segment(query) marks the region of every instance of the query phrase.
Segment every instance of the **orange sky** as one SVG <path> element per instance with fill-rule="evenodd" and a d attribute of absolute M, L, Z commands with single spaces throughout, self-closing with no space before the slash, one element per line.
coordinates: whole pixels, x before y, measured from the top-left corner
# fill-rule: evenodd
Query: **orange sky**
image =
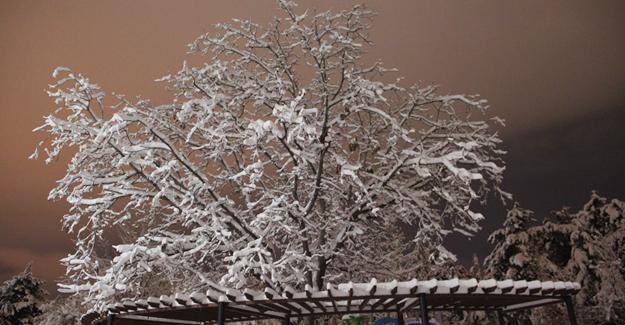
<path fill-rule="evenodd" d="M 49 203 L 46 194 L 65 169 L 64 161 L 47 167 L 40 161 L 30 161 L 25 159 L 33 150 L 39 136 L 30 132 L 54 106 L 43 91 L 51 80 L 51 70 L 62 64 L 85 74 L 108 91 L 148 97 L 158 102 L 168 98 L 161 86 L 152 80 L 178 69 L 185 58 L 186 44 L 219 22 L 227 22 L 231 18 L 249 18 L 262 23 L 278 12 L 273 1 L 166 1 L 162 0 L 106 1 L 32 1 L 2 0 L 0 7 L 0 281 L 19 271 L 31 260 L 34 264 L 34 273 L 49 282 L 48 289 L 63 270 L 56 262 L 72 245 L 60 229 L 60 218 L 67 207 L 62 203 Z M 503 132 L 505 141 L 527 146 L 525 139 L 541 142 L 535 135 L 546 130 L 559 130 L 556 126 L 569 125 L 604 112 L 625 109 L 625 2 L 621 1 L 434 1 L 381 1 L 363 1 L 380 14 L 374 20 L 372 35 L 375 46 L 370 50 L 369 57 L 383 60 L 387 66 L 399 68 L 406 81 L 441 84 L 445 90 L 481 94 L 491 102 L 490 113 L 505 118 L 509 125 Z M 606 183 L 588 181 L 579 185 L 579 197 L 586 197 L 590 189 L 605 187 L 609 193 L 615 181 L 612 174 L 602 176 Z M 322 11 L 339 5 L 333 1 L 307 1 L 299 3 L 301 9 L 316 7 Z M 532 158 L 539 163 L 570 157 L 568 150 L 557 157 L 550 157 L 551 147 Z M 621 148 L 623 133 L 615 133 L 612 144 L 585 142 L 589 147 Z M 582 202 L 540 201 L 527 193 L 525 200 L 555 207 Z M 604 131 L 598 126 L 579 133 L 561 133 L 588 139 Z M 622 154 L 617 154 L 603 167 L 622 166 Z M 524 166 L 524 156 L 516 152 L 510 166 Z M 573 177 L 563 174 L 553 179 L 551 185 Z M 512 180 L 525 168 L 510 169 Z M 355 2 L 340 2 L 340 6 Z"/>

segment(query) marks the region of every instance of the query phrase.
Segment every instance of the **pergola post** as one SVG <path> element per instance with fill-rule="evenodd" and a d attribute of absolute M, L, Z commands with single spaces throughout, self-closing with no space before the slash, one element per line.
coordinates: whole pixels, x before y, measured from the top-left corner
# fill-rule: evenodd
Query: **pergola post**
<path fill-rule="evenodd" d="M 107 317 L 107 325 L 114 325 L 115 315 L 116 314 L 109 314 Z"/>
<path fill-rule="evenodd" d="M 283 317 L 282 324 L 283 325 L 290 325 L 290 321 L 289 317 L 285 317 L 284 319 Z"/>
<path fill-rule="evenodd" d="M 577 322 L 575 313 L 573 300 L 571 296 L 569 295 L 568 295 L 564 297 L 564 301 L 566 305 L 567 310 L 570 324 L 573 325 L 577 325 Z"/>
<path fill-rule="evenodd" d="M 397 313 L 398 325 L 404 325 L 403 311 L 402 313 L 401 309 L 398 309 Z"/>
<path fill-rule="evenodd" d="M 505 325 L 504 313 L 503 310 L 499 309 L 496 312 L 498 320 L 498 324 L 501 325 Z"/>
<path fill-rule="evenodd" d="M 427 302 L 426 295 L 427 294 L 423 293 L 419 295 L 420 305 L 422 324 L 423 325 L 428 325 L 429 323 L 429 319 L 427 309 Z"/>
<path fill-rule="evenodd" d="M 225 324 L 225 320 L 226 304 L 225 302 L 218 302 L 218 314 L 217 321 L 218 325 L 223 325 Z"/>

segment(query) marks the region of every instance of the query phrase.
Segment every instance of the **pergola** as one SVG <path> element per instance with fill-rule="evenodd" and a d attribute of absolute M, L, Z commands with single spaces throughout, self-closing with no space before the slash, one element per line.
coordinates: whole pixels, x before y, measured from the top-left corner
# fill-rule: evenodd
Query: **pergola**
<path fill-rule="evenodd" d="M 419 281 L 415 279 L 407 281 L 378 282 L 374 279 L 367 283 L 328 284 L 326 290 L 314 290 L 308 286 L 301 293 L 287 287 L 281 294 L 268 288 L 261 292 L 249 289 L 241 290 L 227 289 L 193 293 L 189 295 L 179 294 L 135 300 L 128 300 L 109 306 L 106 314 L 83 317 L 83 324 L 98 325 L 199 324 L 215 324 L 222 325 L 228 322 L 279 319 L 288 324 L 293 318 L 348 314 L 379 313 L 397 313 L 400 324 L 403 324 L 403 313 L 410 310 L 419 310 L 422 320 L 429 320 L 428 313 L 432 311 L 472 311 L 477 310 L 497 312 L 499 324 L 504 324 L 503 313 L 553 304 L 562 303 L 566 305 L 571 325 L 577 325 L 572 297 L 581 289 L 578 283 L 554 281 L 532 281 L 457 279 Z"/>

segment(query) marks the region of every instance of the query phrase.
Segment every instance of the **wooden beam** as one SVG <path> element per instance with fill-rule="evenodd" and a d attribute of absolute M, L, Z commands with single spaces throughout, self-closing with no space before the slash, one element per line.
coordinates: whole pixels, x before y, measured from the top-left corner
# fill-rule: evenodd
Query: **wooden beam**
<path fill-rule="evenodd" d="M 276 301 L 274 302 L 278 304 L 281 306 L 286 308 L 291 312 L 300 313 L 301 311 L 302 310 L 296 307 L 290 302 L 284 302 Z"/>
<path fill-rule="evenodd" d="M 372 304 L 371 309 L 374 310 L 380 305 L 386 301 L 388 300 L 385 298 L 379 298 L 376 302 Z"/>
<path fill-rule="evenodd" d="M 263 310 L 259 310 L 258 306 L 252 307 L 245 305 L 240 305 L 235 307 L 233 306 L 228 306 L 228 310 L 235 311 L 235 312 L 247 317 L 251 317 L 250 315 L 256 316 L 260 319 L 264 319 L 281 318 L 287 317 L 287 314 L 272 311 L 267 309 Z"/>
<path fill-rule="evenodd" d="M 314 313 L 314 309 L 307 303 L 309 302 L 303 301 L 292 301 L 291 303 L 302 307 L 308 311 L 310 312 L 308 313 Z"/>
<path fill-rule="evenodd" d="M 364 308 L 368 303 L 370 299 L 367 296 L 366 299 L 365 297 L 361 303 L 358 308 L 359 310 L 363 310 Z"/>
<path fill-rule="evenodd" d="M 119 315 L 116 319 L 125 320 L 134 320 L 142 323 L 155 324 L 162 324 L 160 325 L 169 324 L 193 325 L 202 325 L 202 322 L 176 319 L 158 317 L 138 315 Z"/>
<path fill-rule="evenodd" d="M 401 311 L 405 311 L 419 303 L 419 299 L 417 298 L 408 298 L 403 304 L 401 307 Z"/>
<path fill-rule="evenodd" d="M 327 313 L 327 311 L 325 307 L 320 301 L 315 299 L 314 301 L 313 299 L 313 302 L 316 306 L 322 310 L 322 312 Z"/>
<path fill-rule="evenodd" d="M 270 310 L 287 314 L 291 312 L 291 310 L 287 308 L 282 306 L 281 304 L 277 304 L 274 300 L 270 302 L 264 302 L 257 305 L 258 307 L 262 307 Z"/>
<path fill-rule="evenodd" d="M 386 304 L 385 302 L 383 307 L 384 309 L 388 309 L 390 308 L 394 305 L 397 305 L 398 309 L 400 307 L 398 304 L 398 302 L 406 298 L 402 297 L 396 297 L 389 300 L 387 300 Z"/>

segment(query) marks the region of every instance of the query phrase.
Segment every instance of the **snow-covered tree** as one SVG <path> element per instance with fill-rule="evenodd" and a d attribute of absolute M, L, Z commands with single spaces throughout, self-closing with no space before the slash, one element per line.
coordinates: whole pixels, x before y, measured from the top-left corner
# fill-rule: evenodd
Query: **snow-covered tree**
<path fill-rule="evenodd" d="M 516 278 L 533 278 L 578 281 L 582 286 L 582 290 L 576 297 L 580 317 L 584 323 L 622 324 L 625 320 L 625 202 L 614 199 L 610 201 L 594 193 L 580 212 L 572 213 L 566 208 L 556 212 L 544 219 L 543 224 L 534 226 L 528 224 L 531 212 L 517 207 L 509 212 L 503 228 L 494 232 L 490 238 L 495 247 L 486 261 L 487 268 L 492 275 Z M 551 319 L 551 323 L 555 323 L 563 315 L 562 311 L 554 312 L 551 308 L 535 312 L 534 319 Z"/>
<path fill-rule="evenodd" d="M 84 305 L 80 295 L 74 295 L 62 294 L 46 302 L 41 305 L 42 314 L 35 319 L 35 324 L 44 325 L 79 325 L 82 316 L 88 311 L 89 307 Z"/>
<path fill-rule="evenodd" d="M 582 284 L 582 291 L 577 296 L 578 303 L 585 307 L 584 315 L 595 321 L 610 321 L 620 323 L 625 323 L 625 202 L 614 199 L 609 201 L 593 192 L 590 199 L 578 213 L 570 214 L 566 209 L 558 214 L 559 220 L 545 224 L 546 235 L 554 239 L 565 237 L 569 242 L 559 243 L 550 243 L 551 254 L 558 254 L 562 259 L 556 262 L 560 265 L 564 264 L 564 270 L 569 273 L 574 280 Z"/>
<path fill-rule="evenodd" d="M 56 69 L 53 75 L 58 78 L 49 91 L 58 106 L 39 129 L 50 134 L 38 147 L 47 154 L 46 162 L 54 162 L 63 151 L 73 155 L 66 174 L 50 194 L 51 199 L 67 199 L 72 208 L 64 218 L 64 228 L 75 236 L 76 250 L 64 259 L 70 281 L 61 287 L 67 292 L 84 291 L 98 309 L 115 295 L 143 295 L 153 288 L 187 291 L 200 288 L 247 287 L 270 287 L 280 292 L 287 286 L 322 288 L 326 281 L 367 278 L 390 268 L 389 276 L 412 277 L 410 266 L 424 262 L 416 251 L 429 249 L 429 258 L 443 260 L 453 257 L 441 244 L 445 235 L 453 231 L 469 235 L 477 232 L 482 215 L 471 208 L 490 192 L 503 197 L 508 195 L 499 189 L 503 170 L 498 134 L 491 128 L 501 120 L 481 118 L 487 102 L 472 95 L 440 95 L 434 86 L 402 86 L 393 70 L 386 69 L 379 63 L 367 64 L 362 55 L 370 42 L 367 35 L 372 12 L 361 6 L 338 12 L 297 11 L 294 2 L 278 1 L 282 14 L 264 27 L 243 19 L 219 26 L 220 34 L 199 36 L 189 47 L 207 61 L 200 66 L 183 65 L 180 71 L 162 78 L 176 99 L 162 106 L 143 99 L 132 101 L 116 95 L 113 103 L 105 103 L 105 93 L 87 78 L 66 68 Z M 354 267 L 358 261 L 367 267 Z"/>
<path fill-rule="evenodd" d="M 31 268 L 29 265 L 22 273 L 4 282 L 0 288 L 0 325 L 10 325 L 33 324 L 33 319 L 37 316 L 41 314 L 41 305 L 43 301 L 44 291 L 42 287 L 43 282 L 32 276 Z"/>
<path fill-rule="evenodd" d="M 529 241 L 528 229 L 532 220 L 532 211 L 524 209 L 516 202 L 513 207 L 508 211 L 503 227 L 493 232 L 488 239 L 490 244 L 494 245 L 493 249 L 484 262 L 487 273 L 496 278 L 527 279 L 535 277 L 529 267 L 532 256 L 530 249 L 534 248 Z"/>

